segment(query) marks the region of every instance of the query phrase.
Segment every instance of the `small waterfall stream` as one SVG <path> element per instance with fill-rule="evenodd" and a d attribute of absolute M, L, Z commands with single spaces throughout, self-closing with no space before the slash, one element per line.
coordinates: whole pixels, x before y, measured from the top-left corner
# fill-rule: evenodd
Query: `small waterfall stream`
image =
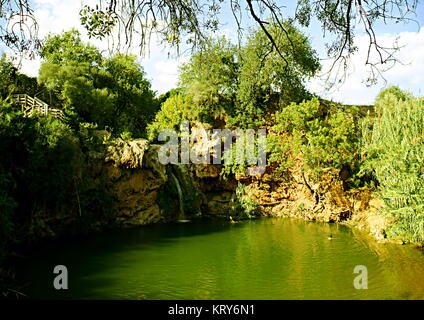
<path fill-rule="evenodd" d="M 182 191 L 180 184 L 177 178 L 173 172 L 170 172 L 170 174 L 174 181 L 175 185 L 177 189 L 179 201 L 179 211 L 180 209 L 179 217 L 180 219 L 184 219 L 185 215 L 184 210 L 184 203 Z"/>
<path fill-rule="evenodd" d="M 200 209 L 202 202 L 202 197 L 198 190 L 199 187 L 194 183 L 196 183 L 193 178 L 193 175 L 190 171 L 188 165 L 171 165 L 168 169 L 168 174 L 170 182 L 175 185 L 175 188 L 178 195 L 179 207 L 178 222 L 190 222 L 192 217 L 201 215 L 201 211 Z M 175 198 L 175 192 L 174 195 Z"/>

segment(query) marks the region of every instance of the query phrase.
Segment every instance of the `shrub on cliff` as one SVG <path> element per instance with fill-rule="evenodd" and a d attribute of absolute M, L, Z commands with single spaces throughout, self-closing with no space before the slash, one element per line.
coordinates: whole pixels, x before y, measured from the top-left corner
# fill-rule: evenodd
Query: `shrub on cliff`
<path fill-rule="evenodd" d="M 268 139 L 270 152 L 269 163 L 276 163 L 283 171 L 300 155 L 303 160 L 303 167 L 317 175 L 325 168 L 332 168 L 341 169 L 345 167 L 352 169 L 356 168 L 359 160 L 358 155 L 360 131 L 358 127 L 359 119 L 359 111 L 356 107 L 340 105 L 333 103 L 320 101 L 317 97 L 300 103 L 293 103 L 276 113 L 276 123 L 272 128 L 274 135 Z"/>
<path fill-rule="evenodd" d="M 193 101 L 192 95 L 189 94 L 175 93 L 168 98 L 162 105 L 161 109 L 155 116 L 155 120 L 147 126 L 147 132 L 149 140 L 153 141 L 157 138 L 160 131 L 165 130 L 174 130 L 179 131 L 179 126 L 182 121 L 199 121 L 202 116 L 202 110 L 200 107 L 196 107 Z"/>
<path fill-rule="evenodd" d="M 415 242 L 424 242 L 424 102 L 423 98 L 415 98 L 396 87 L 392 87 L 381 92 L 376 101 L 376 115 L 364 126 L 363 151 L 367 156 L 364 169 L 373 171 L 380 185 L 379 193 L 385 204 L 384 212 L 395 221 L 388 229 L 388 235 L 393 238 L 399 237 Z"/>

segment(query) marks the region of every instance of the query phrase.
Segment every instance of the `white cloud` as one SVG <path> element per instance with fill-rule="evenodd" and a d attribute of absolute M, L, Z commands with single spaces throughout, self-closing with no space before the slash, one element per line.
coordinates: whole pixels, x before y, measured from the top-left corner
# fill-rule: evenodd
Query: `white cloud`
<path fill-rule="evenodd" d="M 410 91 L 417 95 L 421 95 L 421 88 L 424 83 L 424 60 L 422 55 L 424 51 L 424 27 L 417 32 L 405 32 L 398 34 L 387 34 L 379 35 L 378 38 L 380 45 L 388 47 L 392 46 L 396 38 L 402 47 L 396 55 L 400 62 L 383 74 L 387 82 L 385 86 L 382 80 L 377 84 L 368 88 L 364 82 L 367 77 L 369 69 L 365 66 L 366 56 L 366 51 L 368 47 L 368 38 L 365 36 L 361 36 L 356 39 L 356 44 L 359 49 L 352 58 L 350 62 L 350 66 L 346 80 L 342 86 L 333 90 L 327 91 L 324 90 L 324 85 L 318 80 L 311 81 L 310 87 L 312 91 L 328 99 L 349 104 L 372 104 L 378 92 L 386 86 L 397 85 L 404 90 Z M 328 60 L 324 65 L 324 70 L 331 64 Z"/>
<path fill-rule="evenodd" d="M 154 68 L 158 73 L 157 77 L 152 79 L 152 85 L 162 92 L 168 91 L 174 87 L 178 80 L 178 69 L 179 63 L 175 60 L 169 60 L 167 61 L 160 61 L 154 64 Z"/>
<path fill-rule="evenodd" d="M 40 66 L 40 59 L 38 58 L 31 60 L 26 60 L 22 61 L 22 65 L 20 70 L 21 72 L 30 76 L 35 77 L 38 75 L 38 70 Z"/>
<path fill-rule="evenodd" d="M 38 37 L 43 38 L 50 33 L 58 33 L 75 28 L 82 30 L 79 21 L 80 2 L 76 1 L 45 0 L 33 0 L 34 14 L 38 24 Z M 23 59 L 21 62 L 21 72 L 34 77 L 38 75 L 38 71 L 41 62 L 39 56 L 34 59 Z"/>
<path fill-rule="evenodd" d="M 181 58 L 167 59 L 163 59 L 158 61 L 151 64 L 147 61 L 145 64 L 146 71 L 151 78 L 152 84 L 153 89 L 158 91 L 158 93 L 165 93 L 171 89 L 176 87 L 178 80 L 178 74 L 179 68 L 183 63 L 187 61 L 187 57 L 179 57 Z"/>

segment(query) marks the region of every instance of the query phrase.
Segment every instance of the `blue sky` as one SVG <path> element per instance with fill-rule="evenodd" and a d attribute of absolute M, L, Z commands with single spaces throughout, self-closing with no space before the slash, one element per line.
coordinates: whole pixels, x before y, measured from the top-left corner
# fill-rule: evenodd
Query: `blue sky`
<path fill-rule="evenodd" d="M 424 29 L 413 23 L 403 24 L 378 25 L 376 29 L 381 44 L 390 46 L 397 37 L 400 44 L 405 45 L 397 55 L 403 64 L 399 64 L 385 73 L 386 83 L 381 82 L 372 87 L 367 87 L 363 81 L 367 75 L 367 70 L 364 65 L 367 40 L 358 29 L 356 44 L 359 48 L 359 52 L 352 57 L 347 78 L 344 84 L 331 90 L 327 90 L 320 79 L 312 79 L 307 86 L 314 92 L 326 98 L 345 103 L 356 104 L 372 104 L 376 95 L 384 86 L 396 85 L 417 95 L 423 95 L 424 81 Z M 35 13 L 40 27 L 39 36 L 44 36 L 50 32 L 57 33 L 74 28 L 80 29 L 84 40 L 89 40 L 79 22 L 78 12 L 81 7 L 81 1 L 69 0 L 32 0 L 35 9 Z M 140 61 L 152 83 L 152 88 L 159 93 L 163 93 L 176 86 L 178 77 L 178 67 L 189 58 L 188 54 L 178 57 L 174 55 L 168 56 L 169 49 L 164 48 L 153 40 L 150 49 L 150 54 L 145 57 L 140 57 Z M 312 45 L 317 51 L 321 58 L 325 58 L 324 44 L 332 38 L 322 38 L 322 32 L 318 23 L 312 22 L 311 27 L 303 31 L 310 37 Z M 235 26 L 232 22 L 232 17 L 228 11 L 224 11 L 221 21 L 225 24 L 220 28 L 219 33 L 236 40 Z M 40 59 L 22 61 L 22 71 L 32 76 L 37 76 Z M 420 24 L 424 26 L 424 5 L 422 2 L 418 9 L 418 14 L 416 18 Z M 108 48 L 107 41 L 90 40 L 91 43 L 104 50 Z M 289 4 L 286 9 L 289 14 L 293 11 L 295 1 L 284 1 Z M 322 60 L 324 71 L 331 61 Z M 139 50 L 134 47 L 133 52 L 138 54 Z M 89 3 L 95 0 L 84 0 L 84 3 Z"/>

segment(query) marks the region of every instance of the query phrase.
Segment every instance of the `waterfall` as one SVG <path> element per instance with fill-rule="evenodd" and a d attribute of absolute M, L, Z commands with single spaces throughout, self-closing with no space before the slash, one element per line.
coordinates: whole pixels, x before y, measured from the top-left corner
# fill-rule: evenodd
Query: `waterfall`
<path fill-rule="evenodd" d="M 179 209 L 180 213 L 178 217 L 178 222 L 190 222 L 189 217 L 200 215 L 200 207 L 202 200 L 201 196 L 197 190 L 197 187 L 194 183 L 193 177 L 187 165 L 171 165 L 169 168 L 169 177 L 170 181 L 174 183 L 177 190 L 179 203 Z"/>
<path fill-rule="evenodd" d="M 177 178 L 172 171 L 170 174 L 174 181 L 177 189 L 179 200 L 180 218 L 183 218 L 185 214 L 184 213 L 184 207 L 183 196 L 180 184 Z"/>

